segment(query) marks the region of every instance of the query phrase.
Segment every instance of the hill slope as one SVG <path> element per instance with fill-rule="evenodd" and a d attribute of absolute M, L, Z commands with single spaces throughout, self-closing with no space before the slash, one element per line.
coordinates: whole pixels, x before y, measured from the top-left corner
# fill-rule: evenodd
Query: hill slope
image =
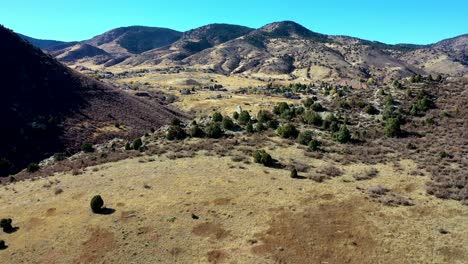
<path fill-rule="evenodd" d="M 62 45 L 70 42 L 68 42 L 53 40 L 46 40 L 38 39 L 23 35 L 22 34 L 18 34 L 21 38 L 29 42 L 33 45 L 39 48 L 43 49 L 47 49 L 54 46 L 58 45 Z"/>
<path fill-rule="evenodd" d="M 148 130 L 153 127 L 158 127 L 165 124 L 176 113 L 158 104 L 134 97 L 77 73 L 59 63 L 51 57 L 23 40 L 8 29 L 0 27 L 0 55 L 2 59 L 0 63 L 0 76 L 2 83 L 0 102 L 0 115 L 2 136 L 0 140 L 0 175 L 6 175 L 25 167 L 28 163 L 37 161 L 60 151 L 77 151 L 83 142 L 98 142 L 108 138 L 110 133 L 114 136 L 131 137 Z M 125 130 L 117 129 L 113 126 L 118 123 L 123 125 Z"/>

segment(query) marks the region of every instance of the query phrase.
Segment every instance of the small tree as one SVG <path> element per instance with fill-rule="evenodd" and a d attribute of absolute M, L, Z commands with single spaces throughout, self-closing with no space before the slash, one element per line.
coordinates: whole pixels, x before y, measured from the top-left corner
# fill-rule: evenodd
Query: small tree
<path fill-rule="evenodd" d="M 238 119 L 239 124 L 244 125 L 248 124 L 251 120 L 251 117 L 248 111 L 245 110 L 241 112 Z"/>
<path fill-rule="evenodd" d="M 233 119 L 238 120 L 239 116 L 239 113 L 237 111 L 233 113 Z"/>
<path fill-rule="evenodd" d="M 40 166 L 36 163 L 30 163 L 27 167 L 27 171 L 30 173 L 34 173 L 40 170 Z"/>
<path fill-rule="evenodd" d="M 260 110 L 257 115 L 257 120 L 260 122 L 264 123 L 272 119 L 272 115 L 269 111 L 265 110 Z"/>
<path fill-rule="evenodd" d="M 209 138 L 219 138 L 223 136 L 223 131 L 218 123 L 212 123 L 206 128 L 205 133 Z"/>
<path fill-rule="evenodd" d="M 335 140 L 340 143 L 344 144 L 349 142 L 351 139 L 351 134 L 346 125 L 347 124 L 345 124 L 341 126 L 339 130 L 335 135 Z"/>
<path fill-rule="evenodd" d="M 257 149 L 253 154 L 254 161 L 257 163 L 260 163 L 267 167 L 273 165 L 273 160 L 270 154 L 268 154 L 265 150 L 261 149 Z"/>
<path fill-rule="evenodd" d="M 0 240 L 0 250 L 3 250 L 7 248 L 7 247 L 4 240 Z"/>
<path fill-rule="evenodd" d="M 104 202 L 101 196 L 100 195 L 96 195 L 91 199 L 90 206 L 94 214 L 95 213 L 100 213 L 104 204 Z"/>
<path fill-rule="evenodd" d="M 222 114 L 218 112 L 214 112 L 212 116 L 212 121 L 215 122 L 220 122 L 224 119 L 223 118 Z"/>
<path fill-rule="evenodd" d="M 298 178 L 298 173 L 296 169 L 294 168 L 293 168 L 290 173 L 290 177 L 294 179 Z"/>
<path fill-rule="evenodd" d="M 222 125 L 223 129 L 228 130 L 233 130 L 234 128 L 234 123 L 232 119 L 230 117 L 226 116 L 223 118 Z"/>
<path fill-rule="evenodd" d="M 386 136 L 389 137 L 398 137 L 400 134 L 401 136 L 401 130 L 400 125 L 401 127 L 400 119 L 398 118 L 389 118 L 386 123 L 384 130 Z"/>
<path fill-rule="evenodd" d="M 379 113 L 379 112 L 376 107 L 375 108 L 372 104 L 368 104 L 364 109 L 365 112 L 370 115 L 375 115 Z"/>
<path fill-rule="evenodd" d="M 313 135 L 312 131 L 305 131 L 300 133 L 297 140 L 299 144 L 306 145 L 308 145 L 311 140 L 312 140 L 313 136 Z"/>
<path fill-rule="evenodd" d="M 81 146 L 81 150 L 86 153 L 91 153 L 95 151 L 95 149 L 94 149 L 92 144 L 90 143 L 85 143 Z"/>
<path fill-rule="evenodd" d="M 304 115 L 304 121 L 308 124 L 318 126 L 322 126 L 323 120 L 321 116 L 317 113 L 313 111 L 307 111 Z"/>
<path fill-rule="evenodd" d="M 167 131 L 166 138 L 169 140 L 181 140 L 185 139 L 187 135 L 184 129 L 183 129 L 178 125 L 171 125 Z"/>
<path fill-rule="evenodd" d="M 274 120 L 269 120 L 266 124 L 267 127 L 273 129 L 277 129 L 279 124 L 278 121 L 273 119 Z"/>
<path fill-rule="evenodd" d="M 12 219 L 9 218 L 5 218 L 0 220 L 0 226 L 3 230 L 6 233 L 10 233 L 14 231 L 14 229 L 12 225 Z"/>
<path fill-rule="evenodd" d="M 317 102 L 313 104 L 311 108 L 312 108 L 313 111 L 318 112 L 323 112 L 325 110 L 323 106 L 319 103 Z"/>
<path fill-rule="evenodd" d="M 286 110 L 290 110 L 290 109 L 289 105 L 285 102 L 281 102 L 279 103 L 273 108 L 273 112 L 277 115 L 282 115 Z"/>
<path fill-rule="evenodd" d="M 247 127 L 246 125 L 246 130 L 249 134 L 253 134 L 254 132 L 254 128 L 252 122 L 248 122 Z"/>
<path fill-rule="evenodd" d="M 142 138 L 138 138 L 134 140 L 132 145 L 134 150 L 138 150 L 142 147 L 143 143 L 141 139 Z"/>
<path fill-rule="evenodd" d="M 290 138 L 294 139 L 298 137 L 299 132 L 293 124 L 288 123 L 288 124 L 283 125 L 280 127 L 279 127 L 277 131 L 278 135 L 279 135 L 284 138 Z"/>
<path fill-rule="evenodd" d="M 313 139 L 309 142 L 308 147 L 310 150 L 315 151 L 319 150 L 320 144 L 321 143 L 317 140 L 315 139 Z"/>
<path fill-rule="evenodd" d="M 191 129 L 190 127 L 190 131 L 189 133 L 191 137 L 196 138 L 200 138 L 204 137 L 204 131 L 197 125 L 199 124 L 194 124 L 196 125 L 192 125 Z"/>

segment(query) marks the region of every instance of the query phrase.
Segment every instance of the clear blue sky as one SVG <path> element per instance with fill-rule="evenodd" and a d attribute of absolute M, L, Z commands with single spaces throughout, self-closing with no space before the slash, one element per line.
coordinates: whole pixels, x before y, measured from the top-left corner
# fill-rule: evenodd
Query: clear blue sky
<path fill-rule="evenodd" d="M 197 0 L 184 1 L 138 0 L 127 1 L 119 0 L 77 0 L 73 1 L 59 0 L 1 0 L 0 9 L 0 23 L 18 32 L 35 38 L 65 40 L 83 40 L 117 27 L 135 25 L 166 27 L 182 31 L 212 23 L 225 23 L 238 24 L 257 28 L 274 21 L 293 20 L 316 32 L 335 35 L 347 35 L 390 43 L 403 43 L 428 44 L 447 38 L 468 33 L 468 0 L 446 0 L 442 1 L 428 0 L 350 0 L 346 1 L 330 0 L 315 1 L 311 0 L 233 0 L 229 1 Z"/>

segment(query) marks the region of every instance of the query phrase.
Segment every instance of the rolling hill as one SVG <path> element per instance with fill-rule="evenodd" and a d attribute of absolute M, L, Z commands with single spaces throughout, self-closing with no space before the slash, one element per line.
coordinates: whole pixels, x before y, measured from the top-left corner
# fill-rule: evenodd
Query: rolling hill
<path fill-rule="evenodd" d="M 151 128 L 156 128 L 165 124 L 172 118 L 178 114 L 156 102 L 152 102 L 133 96 L 84 76 L 64 66 L 49 55 L 45 54 L 39 49 L 34 47 L 6 28 L 0 27 L 0 34 L 1 40 L 0 47 L 0 77 L 2 81 L 0 103 L 1 136 L 0 141 L 0 175 L 4 176 L 18 171 L 31 162 L 36 162 L 57 152 L 76 152 L 84 142 L 97 143 L 112 137 L 134 137 L 143 133 Z M 123 128 L 118 129 L 116 123 Z"/>

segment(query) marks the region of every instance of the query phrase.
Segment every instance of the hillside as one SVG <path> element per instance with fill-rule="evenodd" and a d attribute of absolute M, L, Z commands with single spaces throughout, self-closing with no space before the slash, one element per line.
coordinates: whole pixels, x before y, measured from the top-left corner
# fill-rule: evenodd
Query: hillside
<path fill-rule="evenodd" d="M 18 34 L 21 38 L 27 41 L 33 45 L 39 48 L 43 49 L 47 49 L 54 46 L 67 44 L 68 42 L 59 41 L 55 40 L 48 40 L 38 39 L 30 37 L 20 34 Z"/>
<path fill-rule="evenodd" d="M 1 40 L 0 47 L 0 55 L 2 59 L 0 63 L 0 76 L 2 83 L 0 102 L 0 113 L 2 137 L 0 139 L 0 150 L 1 170 L 0 175 L 4 176 L 22 169 L 30 162 L 36 162 L 57 152 L 76 152 L 84 142 L 99 142 L 114 136 L 132 137 L 163 125 L 173 117 L 175 112 L 164 107 L 158 102 L 151 102 L 127 94 L 77 73 L 65 67 L 54 59 L 28 43 L 6 28 L 0 27 L 0 34 Z M 115 128 L 115 124 L 120 124 L 122 129 Z"/>

